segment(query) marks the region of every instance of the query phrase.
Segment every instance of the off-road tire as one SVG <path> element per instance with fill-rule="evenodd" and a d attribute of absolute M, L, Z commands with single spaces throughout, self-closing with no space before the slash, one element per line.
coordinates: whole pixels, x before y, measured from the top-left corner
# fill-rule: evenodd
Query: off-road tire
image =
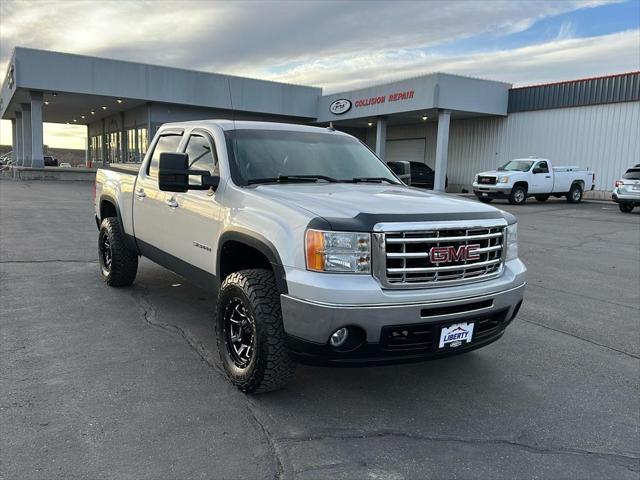
<path fill-rule="evenodd" d="M 280 299 L 273 272 L 263 269 L 247 269 L 230 274 L 223 282 L 218 297 L 215 326 L 218 350 L 223 367 L 231 383 L 244 393 L 262 393 L 279 389 L 288 383 L 294 375 L 296 363 L 289 355 L 282 319 Z M 233 361 L 227 344 L 224 326 L 225 322 L 225 309 L 228 303 L 237 299 L 241 301 L 245 309 L 249 313 L 254 325 L 253 348 L 252 358 L 246 368 L 239 368 Z"/>
<path fill-rule="evenodd" d="M 534 198 L 539 202 L 545 202 L 549 199 L 550 195 L 535 195 Z"/>
<path fill-rule="evenodd" d="M 577 184 L 572 184 L 572 185 L 569 191 L 566 196 L 567 202 L 572 203 L 580 203 L 582 199 L 583 193 L 582 187 L 579 184 L 575 183 Z"/>
<path fill-rule="evenodd" d="M 138 254 L 127 246 L 124 234 L 116 217 L 109 217 L 102 220 L 99 234 L 98 243 L 100 270 L 103 279 L 107 285 L 114 287 L 128 286 L 132 284 L 136 277 L 138 265 Z M 111 263 L 109 267 L 105 263 L 105 237 L 108 242 L 111 256 Z"/>
<path fill-rule="evenodd" d="M 493 198 L 481 197 L 477 197 L 480 202 L 485 203 L 491 203 L 493 200 Z"/>
<path fill-rule="evenodd" d="M 521 205 L 525 203 L 527 198 L 527 190 L 524 186 L 520 185 L 516 185 L 512 190 L 509 197 L 509 203 L 513 205 Z"/>
<path fill-rule="evenodd" d="M 635 206 L 631 203 L 619 203 L 619 208 L 621 212 L 626 213 L 631 213 L 634 207 Z"/>

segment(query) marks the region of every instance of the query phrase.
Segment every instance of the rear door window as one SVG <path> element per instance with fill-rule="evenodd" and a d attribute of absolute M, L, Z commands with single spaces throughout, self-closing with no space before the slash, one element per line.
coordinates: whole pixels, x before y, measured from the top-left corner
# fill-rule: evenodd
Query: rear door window
<path fill-rule="evenodd" d="M 180 142 L 182 138 L 182 134 L 167 134 L 161 136 L 158 140 L 155 146 L 150 163 L 149 164 L 147 172 L 148 176 L 157 179 L 158 177 L 159 159 L 161 154 L 166 152 L 173 153 L 177 152 Z"/>

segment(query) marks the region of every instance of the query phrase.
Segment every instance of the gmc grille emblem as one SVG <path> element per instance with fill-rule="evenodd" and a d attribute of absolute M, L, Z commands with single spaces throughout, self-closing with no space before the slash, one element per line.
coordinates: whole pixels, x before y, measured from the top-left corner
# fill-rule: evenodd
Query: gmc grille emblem
<path fill-rule="evenodd" d="M 432 247 L 429 252 L 429 256 L 431 263 L 447 263 L 459 261 L 476 260 L 480 260 L 480 253 L 477 252 L 481 248 L 479 244 L 473 244 L 471 245 L 462 245 L 458 247 L 451 246 L 445 247 Z"/>

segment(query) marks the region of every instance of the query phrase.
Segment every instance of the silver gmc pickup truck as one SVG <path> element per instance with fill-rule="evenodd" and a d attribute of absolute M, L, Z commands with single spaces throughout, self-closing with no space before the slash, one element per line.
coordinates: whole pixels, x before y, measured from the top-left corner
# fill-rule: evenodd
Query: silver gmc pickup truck
<path fill-rule="evenodd" d="M 144 256 L 210 291 L 217 306 L 214 322 L 220 359 L 231 382 L 245 393 L 263 392 L 281 387 L 292 377 L 296 362 L 336 365 L 372 365 L 437 358 L 477 349 L 499 339 L 520 308 L 525 287 L 526 268 L 518 258 L 516 218 L 510 214 L 477 202 L 409 187 L 400 181 L 385 163 L 354 137 L 330 128 L 268 123 L 215 120 L 163 125 L 156 135 L 138 172 L 116 167 L 97 170 L 95 200 L 100 269 L 107 286 L 127 286 L 135 280 L 139 256 Z"/>

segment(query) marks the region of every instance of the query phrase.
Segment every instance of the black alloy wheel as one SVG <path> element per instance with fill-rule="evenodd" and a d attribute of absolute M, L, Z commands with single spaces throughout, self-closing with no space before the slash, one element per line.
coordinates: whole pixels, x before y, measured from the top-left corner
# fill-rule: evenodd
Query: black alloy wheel
<path fill-rule="evenodd" d="M 236 297 L 228 302 L 225 308 L 223 324 L 223 329 L 224 343 L 228 356 L 238 369 L 244 369 L 248 367 L 251 362 L 255 349 L 255 321 L 251 314 L 245 306 L 240 298 Z"/>
<path fill-rule="evenodd" d="M 100 263 L 102 270 L 103 275 L 106 277 L 111 273 L 112 265 L 112 254 L 111 243 L 108 235 L 104 235 L 101 239 L 100 249 Z"/>

